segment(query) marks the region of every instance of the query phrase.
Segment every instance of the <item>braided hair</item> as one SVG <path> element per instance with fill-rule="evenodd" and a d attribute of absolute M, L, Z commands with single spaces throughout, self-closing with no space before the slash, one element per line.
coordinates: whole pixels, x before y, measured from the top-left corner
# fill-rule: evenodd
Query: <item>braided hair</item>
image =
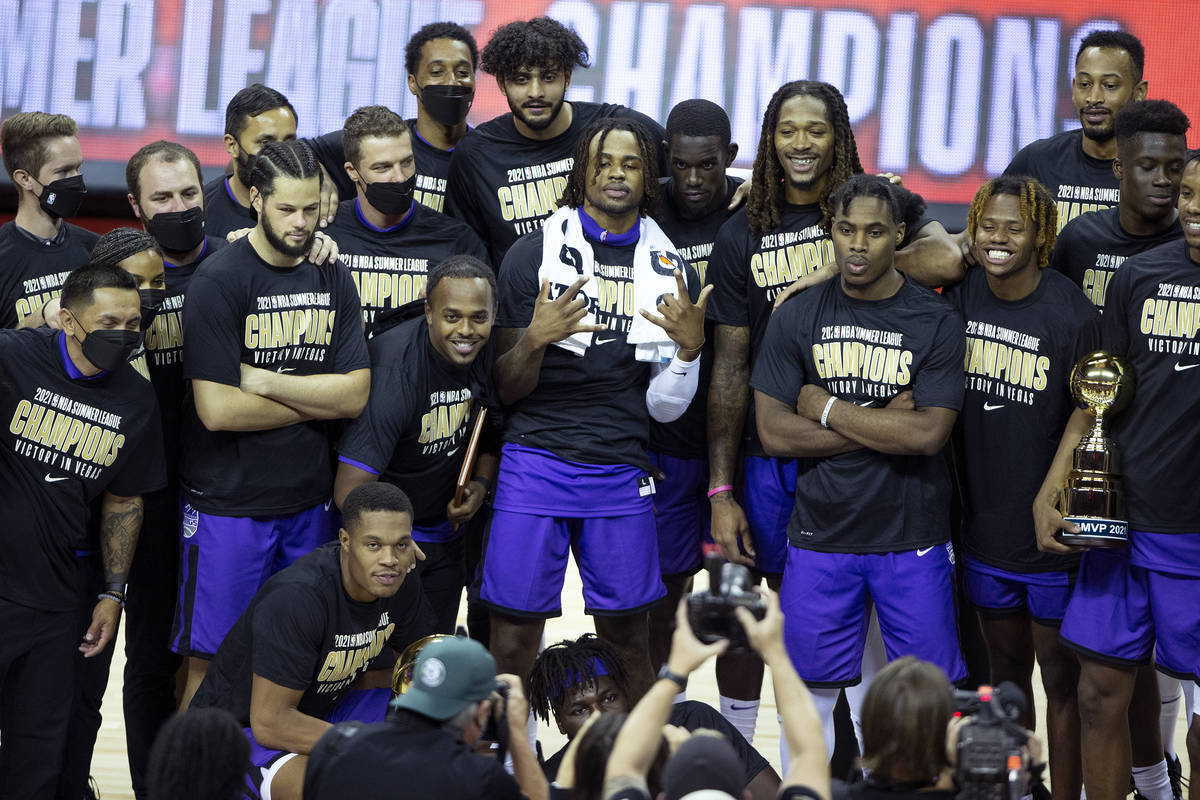
<path fill-rule="evenodd" d="M 152 748 L 147 774 L 147 783 L 151 800 L 235 800 L 241 796 L 250 759 L 249 743 L 236 719 L 227 710 L 216 708 L 199 708 L 174 716 L 164 724 Z"/>
<path fill-rule="evenodd" d="M 273 192 L 276 177 L 282 176 L 301 180 L 316 177 L 320 183 L 322 176 L 318 161 L 309 145 L 300 140 L 286 140 L 266 142 L 257 154 L 250 158 L 248 166 L 249 187 L 255 187 L 264 198 Z"/>
<path fill-rule="evenodd" d="M 1047 190 L 1040 182 L 1030 176 L 1002 175 L 987 181 L 977 192 L 969 209 L 967 223 L 968 237 L 974 241 L 982 213 L 989 199 L 998 195 L 1012 195 L 1018 198 L 1021 219 L 1028 225 L 1036 226 L 1038 243 L 1037 258 L 1039 267 L 1046 267 L 1057 236 L 1057 206 Z"/>
<path fill-rule="evenodd" d="M 833 130 L 834 158 L 820 205 L 822 213 L 822 225 L 828 227 L 833 214 L 829 199 L 832 190 L 853 175 L 863 172 L 845 102 L 840 92 L 828 83 L 803 80 L 790 82 L 779 88 L 772 97 L 765 113 L 758 147 L 753 167 L 753 178 L 747 202 L 747 213 L 751 231 L 756 235 L 761 235 L 779 226 L 785 195 L 785 180 L 775 147 L 774 136 L 783 103 L 795 96 L 808 96 L 816 98 L 824 104 L 829 122 Z"/>
<path fill-rule="evenodd" d="M 97 241 L 91 253 L 90 263 L 115 266 L 129 257 L 145 251 L 160 252 L 157 242 L 147 231 L 126 227 L 120 227 L 103 234 Z"/>
<path fill-rule="evenodd" d="M 619 655 L 611 645 L 589 632 L 574 640 L 564 640 L 548 647 L 539 654 L 531 669 L 526 682 L 531 709 L 539 718 L 548 723 L 555 708 L 564 700 L 571 689 L 577 686 L 595 684 L 597 677 L 596 663 L 602 665 L 619 689 L 626 694 L 629 683 L 628 673 Z"/>
<path fill-rule="evenodd" d="M 657 216 L 659 207 L 658 157 L 650 135 L 640 123 L 630 118 L 608 117 L 594 121 L 583 131 L 577 144 L 573 165 L 565 188 L 558 202 L 559 207 L 580 208 L 584 205 L 587 183 L 591 177 L 599 174 L 599 163 L 593 164 L 591 154 L 591 141 L 596 138 L 596 155 L 602 152 L 606 138 L 613 131 L 627 131 L 633 134 L 638 143 L 643 187 L 643 195 L 638 211 L 640 216 Z"/>

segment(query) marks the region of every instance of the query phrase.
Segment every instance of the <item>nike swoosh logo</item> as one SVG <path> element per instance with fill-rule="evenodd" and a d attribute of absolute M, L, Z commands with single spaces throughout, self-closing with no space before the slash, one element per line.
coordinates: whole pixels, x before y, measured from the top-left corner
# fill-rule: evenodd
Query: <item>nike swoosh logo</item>
<path fill-rule="evenodd" d="M 747 705 L 741 706 L 731 703 L 729 707 L 732 711 L 746 710 L 756 707 L 753 705 Z"/>
<path fill-rule="evenodd" d="M 935 548 L 931 546 L 926 548 L 916 550 L 917 557 L 921 557 L 929 552 Z"/>
<path fill-rule="evenodd" d="M 288 367 L 281 367 L 276 371 L 280 374 L 294 372 L 296 368 Z"/>
<path fill-rule="evenodd" d="M 1200 363 L 1195 364 L 1183 365 L 1177 362 L 1174 366 L 1174 370 L 1178 372 L 1200 367 Z"/>
<path fill-rule="evenodd" d="M 45 482 L 51 483 L 63 481 L 68 480 L 70 476 L 52 477 L 48 472 L 44 477 Z"/>
<path fill-rule="evenodd" d="M 446 457 L 450 457 L 456 454 L 460 448 L 458 447 L 457 447 L 452 450 L 447 453 L 446 452 Z"/>
<path fill-rule="evenodd" d="M 870 400 L 855 404 L 864 407 L 869 407 L 873 406 L 874 400 Z"/>
<path fill-rule="evenodd" d="M 985 401 L 983 407 L 985 411 L 991 411 L 999 409 L 1004 407 L 1004 404 L 991 405 Z"/>
<path fill-rule="evenodd" d="M 604 337 L 598 336 L 595 339 L 594 344 L 598 345 L 616 341 L 620 337 L 614 336 L 608 336 Z"/>

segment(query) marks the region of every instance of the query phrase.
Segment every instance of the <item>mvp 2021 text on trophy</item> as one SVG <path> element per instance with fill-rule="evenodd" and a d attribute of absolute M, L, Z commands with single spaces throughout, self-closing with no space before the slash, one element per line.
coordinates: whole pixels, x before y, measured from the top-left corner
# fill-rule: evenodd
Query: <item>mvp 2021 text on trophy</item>
<path fill-rule="evenodd" d="M 1115 443 L 1107 436 L 1105 425 L 1110 416 L 1124 409 L 1132 398 L 1134 377 L 1129 366 L 1121 357 L 1101 351 L 1088 354 L 1074 366 L 1070 376 L 1071 392 L 1095 419 L 1093 427 L 1081 440 L 1074 451 L 1072 469 L 1061 492 L 1060 507 L 1065 519 L 1081 528 L 1078 534 L 1060 530 L 1056 537 L 1065 544 L 1098 547 L 1119 547 L 1128 545 L 1128 523 L 1125 517 L 1124 495 Z"/>

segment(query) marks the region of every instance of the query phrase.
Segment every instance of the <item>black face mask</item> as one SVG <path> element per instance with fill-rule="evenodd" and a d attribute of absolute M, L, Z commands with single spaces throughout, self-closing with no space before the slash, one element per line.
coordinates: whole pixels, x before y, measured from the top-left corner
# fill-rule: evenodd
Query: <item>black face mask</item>
<path fill-rule="evenodd" d="M 249 166 L 252 156 L 244 151 L 238 144 L 240 154 L 235 160 L 235 174 L 244 187 L 249 188 L 251 177 L 249 171 Z"/>
<path fill-rule="evenodd" d="M 145 331 L 149 329 L 162 306 L 166 293 L 166 289 L 149 289 L 139 289 L 141 317 L 141 330 Z"/>
<path fill-rule="evenodd" d="M 198 206 L 183 211 L 175 212 L 161 212 L 146 221 L 147 230 L 165 251 L 176 253 L 187 253 L 199 245 L 203 240 L 205 233 L 205 218 L 203 209 Z"/>
<path fill-rule="evenodd" d="M 73 217 L 78 211 L 83 199 L 87 192 L 83 176 L 76 175 L 70 177 L 59 179 L 45 185 L 39 197 L 40 206 L 50 215 L 57 218 L 66 218 Z"/>
<path fill-rule="evenodd" d="M 409 179 L 401 182 L 375 182 L 365 184 L 365 196 L 370 205 L 382 214 L 389 216 L 394 216 L 406 213 L 412 206 L 416 180 L 415 172 Z"/>
<path fill-rule="evenodd" d="M 98 329 L 90 332 L 84 331 L 87 335 L 80 343 L 84 357 L 93 365 L 104 371 L 115 371 L 125 364 L 136 347 L 142 342 L 142 332 L 122 329 Z"/>
<path fill-rule="evenodd" d="M 474 94 L 473 89 L 463 86 L 451 84 L 429 84 L 421 89 L 420 94 L 423 108 L 435 122 L 448 126 L 454 126 L 462 123 L 466 118 L 472 104 Z"/>

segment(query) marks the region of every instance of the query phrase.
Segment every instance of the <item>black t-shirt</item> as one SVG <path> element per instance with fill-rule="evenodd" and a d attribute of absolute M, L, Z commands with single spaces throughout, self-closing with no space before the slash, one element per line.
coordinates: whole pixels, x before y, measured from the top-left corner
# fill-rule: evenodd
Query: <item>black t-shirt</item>
<path fill-rule="evenodd" d="M 707 267 L 718 229 L 729 217 L 728 202 L 743 180 L 727 176 L 724 201 L 711 212 L 699 218 L 685 218 L 679 212 L 674 200 L 674 181 L 670 178 L 661 180 L 662 209 L 660 225 L 679 253 L 697 272 L 703 287 L 706 281 Z M 683 459 L 707 459 L 706 426 L 706 399 L 711 378 L 714 355 L 714 326 L 710 319 L 706 324 L 706 342 L 702 350 L 698 385 L 694 400 L 680 418 L 670 423 L 660 423 L 651 419 L 650 438 L 650 449 L 655 452 Z"/>
<path fill-rule="evenodd" d="M 395 596 L 363 604 L 351 599 L 343 589 L 339 542 L 329 542 L 268 579 L 219 646 L 205 678 L 192 701 L 191 707 L 222 707 L 234 715 L 244 727 L 249 725 L 252 680 L 255 674 L 287 689 L 304 691 L 296 709 L 305 714 L 325 719 L 386 645 L 398 653 L 414 641 L 435 632 L 434 618 L 416 573 L 407 574 Z"/>
<path fill-rule="evenodd" d="M 1056 202 L 1058 214 L 1058 230 L 1062 230 L 1067 223 L 1084 213 L 1104 209 L 1118 204 L 1120 197 L 1120 184 L 1112 170 L 1113 160 L 1095 159 L 1085 153 L 1082 146 L 1083 129 L 1075 129 L 1030 143 L 1016 154 L 1004 172 L 1010 175 L 1029 175 L 1042 183 Z"/>
<path fill-rule="evenodd" d="M 752 370 L 769 320 L 775 297 L 795 280 L 834 262 L 832 243 L 820 223 L 822 215 L 818 204 L 798 205 L 786 204 L 783 210 L 779 227 L 759 237 L 751 234 L 746 208 L 740 209 L 719 229 L 709 262 L 709 280 L 714 286 L 707 309 L 708 316 L 715 324 L 749 328 L 749 346 L 748 367 Z M 758 435 L 752 401 L 743 430 L 745 454 L 751 456 L 765 456 Z"/>
<path fill-rule="evenodd" d="M 866 301 L 848 297 L 837 278 L 801 293 L 773 314 L 751 377 L 751 387 L 793 407 L 803 385 L 818 384 L 843 401 L 876 408 L 884 407 L 897 393 L 911 388 L 916 406 L 961 409 L 963 398 L 963 321 L 953 307 L 935 293 L 906 278 L 898 291 L 886 300 Z M 818 458 L 798 477 L 795 506 L 788 528 L 789 541 L 797 547 L 825 552 L 861 553 L 896 552 L 933 546 L 948 540 L 949 476 L 941 456 L 898 456 L 862 449 L 830 457 Z"/>
<path fill-rule="evenodd" d="M 428 272 L 446 257 L 457 254 L 468 254 L 487 261 L 486 248 L 470 228 L 460 221 L 438 213 L 418 203 L 413 206 L 412 216 L 400 225 L 389 229 L 371 228 L 359 211 L 357 197 L 341 202 L 335 220 L 324 232 L 338 244 L 340 261 L 348 267 L 359 295 L 365 321 L 370 327 L 378 313 L 399 307 L 423 296 Z"/>
<path fill-rule="evenodd" d="M 90 504 L 105 491 L 124 497 L 140 496 L 164 485 L 165 470 L 155 397 L 147 381 L 128 364 L 113 372 L 89 378 L 81 377 L 66 353 L 65 333 L 46 328 L 0 331 L 0 413 L 7 422 L 0 431 L 0 517 L 5 521 L 0 536 L 0 596 L 11 602 L 45 610 L 62 611 L 74 609 L 77 603 L 75 551 L 85 544 Z"/>
<path fill-rule="evenodd" d="M 188 388 L 183 376 L 183 306 L 192 275 L 201 262 L 225 245 L 224 240 L 206 237 L 204 246 L 196 260 L 188 264 L 175 264 L 165 261 L 164 265 L 166 294 L 162 306 L 144 335 L 149 374 L 159 401 L 166 452 L 168 473 L 172 476 L 176 475 L 180 456 L 180 438 L 183 419 L 183 408 Z"/>
<path fill-rule="evenodd" d="M 1060 232 L 1051 255 L 1049 266 L 1068 276 L 1096 306 L 1103 310 L 1107 287 L 1118 267 L 1129 257 L 1174 240 L 1181 239 L 1183 234 L 1181 225 L 1177 222 L 1157 234 L 1143 236 L 1128 234 L 1120 224 L 1118 207 L 1114 207 L 1083 214 L 1070 221 Z"/>
<path fill-rule="evenodd" d="M 444 359 L 432 346 L 425 317 L 416 318 L 389 330 L 369 341 L 372 375 L 370 398 L 364 412 L 348 426 L 338 448 L 341 457 L 377 472 L 383 480 L 401 487 L 413 502 L 415 524 L 430 525 L 445 519 L 446 504 L 452 499 L 463 457 L 462 446 L 470 433 L 481 398 L 486 396 L 493 360 L 491 344 L 486 345 L 469 367 L 459 368 Z"/>
<path fill-rule="evenodd" d="M 666 139 L 665 130 L 649 117 L 620 105 L 602 104 L 575 101 L 570 104 L 573 115 L 570 127 L 558 136 L 548 140 L 528 139 L 517 131 L 511 113 L 506 113 L 472 130 L 460 140 L 450 160 L 446 202 L 447 212 L 467 222 L 488 246 L 491 264 L 502 264 L 505 254 L 520 237 L 540 229 L 545 219 L 558 209 L 557 202 L 565 189 L 579 138 L 586 127 L 595 120 L 610 117 L 630 117 L 645 126 L 661 155 L 661 142 Z M 665 172 L 665 163 L 660 163 L 659 170 Z"/>
<path fill-rule="evenodd" d="M 44 303 L 60 295 L 62 284 L 71 271 L 89 261 L 91 252 L 99 236 L 92 231 L 64 222 L 59 234 L 46 243 L 19 229 L 14 220 L 0 226 L 0 328 L 15 328 L 26 317 L 40 314 Z"/>
<path fill-rule="evenodd" d="M 692 731 L 703 729 L 714 730 L 722 734 L 736 752 L 743 766 L 745 785 L 749 785 L 760 772 L 769 765 L 766 759 L 744 738 L 740 732 L 715 709 L 705 703 L 697 701 L 683 701 L 674 704 L 670 713 L 668 724 Z M 543 769 L 548 781 L 554 781 L 567 749 L 567 745 L 543 762 Z"/>
<path fill-rule="evenodd" d="M 631 284 L 635 246 L 611 246 L 587 239 L 594 251 L 596 280 L 616 285 L 600 292 L 614 301 L 611 308 L 602 307 L 596 312 L 597 324 L 605 324 L 610 332 L 597 332 L 582 358 L 552 343 L 546 347 L 535 389 L 508 409 L 503 440 L 548 450 L 563 459 L 590 464 L 627 464 L 649 469 L 645 453 L 649 435 L 649 417 L 645 395 L 651 376 L 650 363 L 635 360 L 635 347 L 625 341 L 636 310 L 622 307 L 627 284 Z M 540 229 L 520 239 L 507 254 L 499 275 L 497 327 L 522 329 L 529 326 L 540 287 L 539 270 L 542 260 L 543 234 Z M 693 272 L 688 276 L 688 287 L 698 286 Z"/>
<path fill-rule="evenodd" d="M 205 218 L 205 232 L 210 238 L 224 240 L 230 231 L 255 227 L 256 223 L 250 208 L 241 206 L 234 197 L 228 183 L 228 176 L 222 175 L 203 186 Z"/>
<path fill-rule="evenodd" d="M 1111 352 L 1126 355 L 1136 379 L 1130 406 L 1112 418 L 1109 430 L 1118 445 L 1131 530 L 1163 533 L 1194 533 L 1200 530 L 1200 492 L 1192 490 L 1190 477 L 1195 474 L 1195 447 L 1200 426 L 1200 356 L 1200 264 L 1190 259 L 1185 241 L 1169 243 L 1125 260 L 1108 287 L 1106 311 L 1102 320 L 1102 346 Z"/>
<path fill-rule="evenodd" d="M 184 377 L 240 387 L 241 364 L 303 375 L 345 373 L 369 367 L 369 357 L 362 329 L 358 297 L 347 269 L 339 263 L 318 266 L 306 260 L 291 268 L 272 267 L 260 258 L 245 237 L 208 258 L 191 279 L 184 316 Z M 305 422 L 270 430 L 249 432 L 207 431 L 189 401 L 185 416 L 185 443 L 180 474 L 191 505 L 201 512 L 232 516 L 274 516 L 295 513 L 329 499 L 331 467 L 327 423 Z"/>
<path fill-rule="evenodd" d="M 450 158 L 453 150 L 441 150 L 423 139 L 417 131 L 417 119 L 405 121 L 410 129 L 416 174 L 415 200 L 437 212 L 443 212 Z M 356 190 L 344 167 L 346 159 L 342 141 L 342 130 L 337 130 L 312 139 L 305 140 L 336 184 L 340 198 L 344 199 L 356 197 Z M 339 215 L 344 210 L 339 207 Z"/>
<path fill-rule="evenodd" d="M 1031 507 L 1075 405 L 1068 383 L 1073 364 L 1098 345 L 1098 311 L 1068 278 L 1052 270 L 1043 270 L 1038 287 L 1025 299 L 1010 302 L 999 299 L 990 291 L 984 269 L 973 269 L 945 295 L 964 317 L 966 327 L 965 396 L 958 423 L 963 445 L 966 495 L 965 551 L 990 566 L 1018 572 L 1037 572 L 1072 569 L 1079 557 L 1040 553 L 1037 548 Z"/>
<path fill-rule="evenodd" d="M 305 776 L 304 796 L 312 800 L 340 800 L 349 796 L 362 800 L 508 800 L 521 800 L 524 796 L 515 780 L 494 757 L 476 754 L 457 734 L 422 716 L 402 710 L 389 715 L 388 721 L 367 725 L 345 724 L 325 734 L 313 749 Z M 354 732 L 348 738 L 342 729 Z"/>

